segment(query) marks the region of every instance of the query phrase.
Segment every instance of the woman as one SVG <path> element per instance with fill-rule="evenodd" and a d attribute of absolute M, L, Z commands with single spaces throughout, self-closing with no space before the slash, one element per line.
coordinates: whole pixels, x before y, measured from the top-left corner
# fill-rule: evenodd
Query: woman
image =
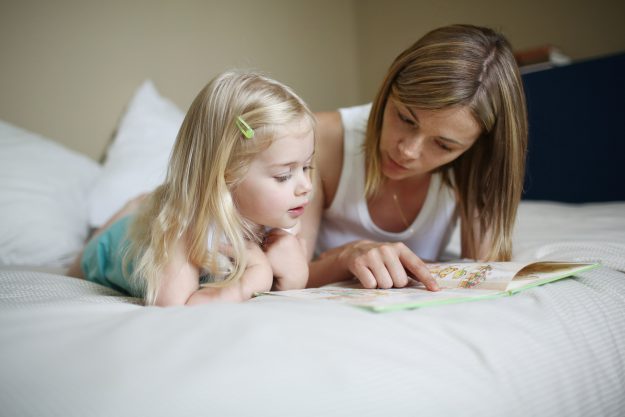
<path fill-rule="evenodd" d="M 458 217 L 460 221 L 462 257 L 487 260 L 509 260 L 511 255 L 511 235 L 522 190 L 527 142 L 526 110 L 521 78 L 509 43 L 502 35 L 490 29 L 466 25 L 453 25 L 431 31 L 397 57 L 391 66 L 372 105 L 318 114 L 318 142 L 316 163 L 320 184 L 306 213 L 300 234 L 306 238 L 311 253 L 316 244 L 319 256 L 310 263 L 309 286 L 318 286 L 355 276 L 367 288 L 403 287 L 408 284 L 410 274 L 434 291 L 437 287 L 421 259 L 436 260 L 445 249 Z"/>

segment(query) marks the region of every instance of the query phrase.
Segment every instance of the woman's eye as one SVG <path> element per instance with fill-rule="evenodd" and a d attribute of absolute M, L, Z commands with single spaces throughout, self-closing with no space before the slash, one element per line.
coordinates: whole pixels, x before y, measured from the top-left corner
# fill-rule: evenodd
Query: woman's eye
<path fill-rule="evenodd" d="M 415 126 L 415 122 L 402 114 L 401 112 L 398 112 L 398 116 L 401 121 L 411 126 Z"/>
<path fill-rule="evenodd" d="M 438 147 L 447 152 L 451 152 L 453 150 L 443 142 L 441 141 L 436 141 Z"/>

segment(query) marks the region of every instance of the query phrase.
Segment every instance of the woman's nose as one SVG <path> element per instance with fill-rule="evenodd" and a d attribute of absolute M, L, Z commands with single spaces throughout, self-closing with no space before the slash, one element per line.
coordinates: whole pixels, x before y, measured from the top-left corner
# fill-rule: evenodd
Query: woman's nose
<path fill-rule="evenodd" d="M 398 145 L 398 149 L 402 155 L 407 158 L 414 159 L 418 159 L 422 153 L 424 140 L 419 134 L 414 136 L 405 138 L 399 141 Z"/>

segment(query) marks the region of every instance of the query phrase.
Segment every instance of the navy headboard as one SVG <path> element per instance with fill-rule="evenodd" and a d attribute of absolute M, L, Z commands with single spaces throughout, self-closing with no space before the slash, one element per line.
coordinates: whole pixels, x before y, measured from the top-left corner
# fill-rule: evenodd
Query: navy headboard
<path fill-rule="evenodd" d="M 525 74 L 523 78 L 528 107 L 529 129 L 529 146 L 523 199 L 548 200 L 574 203 L 610 201 L 625 201 L 625 53 L 617 55 L 573 63 L 566 66 Z"/>

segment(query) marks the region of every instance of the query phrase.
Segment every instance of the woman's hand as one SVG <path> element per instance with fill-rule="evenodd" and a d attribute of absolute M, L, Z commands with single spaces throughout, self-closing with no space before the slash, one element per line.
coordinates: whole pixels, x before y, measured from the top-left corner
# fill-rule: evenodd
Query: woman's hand
<path fill-rule="evenodd" d="M 338 256 L 338 261 L 356 277 L 365 288 L 379 288 L 406 287 L 411 277 L 421 282 L 431 291 L 438 291 L 439 287 L 423 261 L 404 244 L 400 242 L 391 243 L 383 242 L 377 242 L 361 240 L 343 246 Z"/>
<path fill-rule="evenodd" d="M 308 280 L 308 261 L 306 245 L 304 240 L 281 229 L 272 229 L 266 236 L 264 246 L 265 253 L 271 265 L 275 281 L 273 287 L 274 290 L 300 289 L 305 287 Z"/>

